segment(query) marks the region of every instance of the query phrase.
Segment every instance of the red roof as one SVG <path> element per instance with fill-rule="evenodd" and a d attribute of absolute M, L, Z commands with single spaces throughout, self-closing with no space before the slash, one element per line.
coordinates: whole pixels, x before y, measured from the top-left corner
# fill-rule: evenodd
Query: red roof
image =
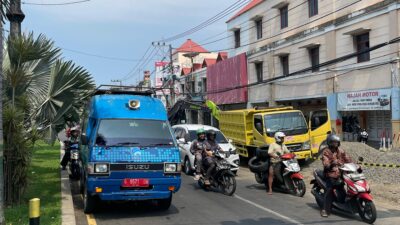
<path fill-rule="evenodd" d="M 198 70 L 202 68 L 202 63 L 193 63 L 193 71 L 194 71 Z"/>
<path fill-rule="evenodd" d="M 217 62 L 224 60 L 228 58 L 228 53 L 226 52 L 219 52 L 216 61 L 217 59 Z"/>
<path fill-rule="evenodd" d="M 207 53 L 209 52 L 200 45 L 190 39 L 186 39 L 188 40 L 180 46 L 175 52 L 192 52 L 203 53 Z"/>
<path fill-rule="evenodd" d="M 264 1 L 265 0 L 253 0 L 243 8 L 227 21 L 228 22 L 229 22 L 243 14 L 256 6 Z"/>
<path fill-rule="evenodd" d="M 210 66 L 216 63 L 217 61 L 217 59 L 215 59 L 205 58 L 203 62 L 202 67 L 203 68 Z"/>
<path fill-rule="evenodd" d="M 191 73 L 191 68 L 187 68 L 183 67 L 181 71 L 181 75 L 186 75 Z"/>

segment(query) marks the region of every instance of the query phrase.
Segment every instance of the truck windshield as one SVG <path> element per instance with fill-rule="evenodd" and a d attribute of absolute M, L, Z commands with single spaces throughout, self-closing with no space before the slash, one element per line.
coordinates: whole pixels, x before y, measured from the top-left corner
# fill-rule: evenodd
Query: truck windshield
<path fill-rule="evenodd" d="M 308 132 L 308 129 L 303 114 L 300 112 L 291 112 L 287 113 L 282 113 L 265 115 L 264 120 L 265 125 L 267 134 L 269 137 L 273 137 L 276 132 L 281 131 L 285 133 L 287 135 L 295 135 L 304 134 Z"/>
<path fill-rule="evenodd" d="M 95 144 L 99 146 L 136 146 L 140 147 L 163 146 L 174 146 L 174 144 L 168 123 L 166 121 L 148 120 L 122 119 L 105 119 L 101 120 L 96 137 Z"/>
<path fill-rule="evenodd" d="M 228 143 L 228 142 L 221 132 L 219 131 L 215 131 L 216 133 L 216 142 L 219 143 Z M 190 141 L 196 140 L 197 138 L 196 130 L 191 130 L 189 131 Z"/>

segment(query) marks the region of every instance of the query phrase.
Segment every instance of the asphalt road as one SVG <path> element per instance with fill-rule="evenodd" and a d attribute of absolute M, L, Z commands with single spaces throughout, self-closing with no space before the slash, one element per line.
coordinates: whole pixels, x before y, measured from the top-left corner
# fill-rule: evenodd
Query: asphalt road
<path fill-rule="evenodd" d="M 336 212 L 328 218 L 321 218 L 319 214 L 319 210 L 310 192 L 309 185 L 305 197 L 301 198 L 282 193 L 275 193 L 271 196 L 267 195 L 264 186 L 256 183 L 253 174 L 249 172 L 247 168 L 241 168 L 237 177 L 237 189 L 235 195 L 231 197 L 215 192 L 207 192 L 199 188 L 193 178 L 182 174 L 183 180 L 181 190 L 174 195 L 171 208 L 167 211 L 163 211 L 157 210 L 152 204 L 136 204 L 132 203 L 116 204 L 105 203 L 100 206 L 100 210 L 89 219 L 82 211 L 82 200 L 78 192 L 76 183 L 71 184 L 74 197 L 76 219 L 78 225 L 96 224 L 101 225 L 127 225 L 131 224 L 150 225 L 198 225 L 203 224 L 212 225 L 216 225 L 289 224 L 343 224 L 348 225 L 363 224 L 357 215 L 353 216 Z M 377 207 L 378 211 L 378 219 L 375 224 L 384 225 L 400 224 L 400 210 L 390 209 L 382 206 L 378 203 Z"/>

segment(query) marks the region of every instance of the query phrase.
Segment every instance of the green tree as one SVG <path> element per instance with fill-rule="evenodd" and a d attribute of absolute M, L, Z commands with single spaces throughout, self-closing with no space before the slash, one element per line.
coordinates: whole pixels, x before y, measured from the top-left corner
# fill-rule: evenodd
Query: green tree
<path fill-rule="evenodd" d="M 5 158 L 5 204 L 12 204 L 19 203 L 22 195 L 27 185 L 27 171 L 30 161 L 31 150 L 38 134 L 36 127 L 49 128 L 51 134 L 51 139 L 54 143 L 57 132 L 64 128 L 67 121 L 72 120 L 78 120 L 83 104 L 78 104 L 88 98 L 88 93 L 94 89 L 94 83 L 89 73 L 81 67 L 74 65 L 71 61 L 63 62 L 60 58 L 60 49 L 55 47 L 53 42 L 42 35 L 36 37 L 32 33 L 25 35 L 10 37 L 7 41 L 7 47 L 4 56 L 3 71 L 4 127 L 7 132 L 4 136 Z"/>

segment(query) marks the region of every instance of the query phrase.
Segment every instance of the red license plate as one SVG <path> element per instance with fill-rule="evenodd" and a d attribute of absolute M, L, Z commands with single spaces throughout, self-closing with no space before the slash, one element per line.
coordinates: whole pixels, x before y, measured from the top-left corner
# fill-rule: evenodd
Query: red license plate
<path fill-rule="evenodd" d="M 149 187 L 149 180 L 147 179 L 140 179 L 142 178 L 137 179 L 125 178 L 122 183 L 122 187 Z"/>

